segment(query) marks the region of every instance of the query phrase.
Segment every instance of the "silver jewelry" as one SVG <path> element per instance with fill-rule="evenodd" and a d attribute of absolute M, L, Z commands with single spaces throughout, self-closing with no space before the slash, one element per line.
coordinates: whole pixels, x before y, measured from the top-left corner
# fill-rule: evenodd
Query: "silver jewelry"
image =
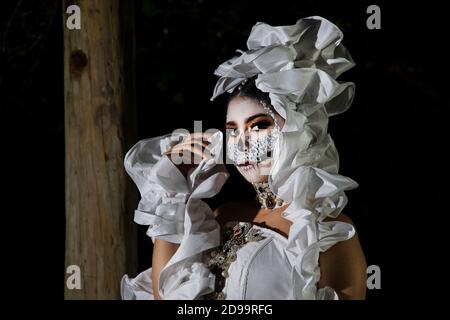
<path fill-rule="evenodd" d="M 279 136 L 279 131 L 275 129 L 271 129 L 270 133 L 262 137 L 253 138 L 249 137 L 247 147 L 244 141 L 245 137 L 238 137 L 237 142 L 231 143 L 227 143 L 227 155 L 235 164 L 248 162 L 257 163 L 267 159 L 272 156 L 272 152 L 278 140 Z"/>
<path fill-rule="evenodd" d="M 249 79 L 243 79 L 245 80 L 241 81 L 238 87 L 238 90 L 241 91 L 243 87 L 248 80 Z"/>
<path fill-rule="evenodd" d="M 256 197 L 255 199 L 261 204 L 261 208 L 265 209 L 269 209 L 273 210 L 273 209 L 281 207 L 286 204 L 287 204 L 284 200 L 275 195 L 270 188 L 268 182 L 262 182 L 260 183 L 252 183 L 253 186 L 256 192 Z"/>
<path fill-rule="evenodd" d="M 272 118 L 274 121 L 274 128 L 279 131 L 281 131 L 281 129 L 278 123 L 278 121 L 271 107 L 267 105 L 267 103 L 262 100 L 260 100 L 259 103 L 264 107 L 267 112 Z"/>

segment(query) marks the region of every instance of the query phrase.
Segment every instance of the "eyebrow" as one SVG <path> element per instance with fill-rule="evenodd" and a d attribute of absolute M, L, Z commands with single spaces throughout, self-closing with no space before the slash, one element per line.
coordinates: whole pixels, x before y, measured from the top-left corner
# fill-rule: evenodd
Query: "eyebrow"
<path fill-rule="evenodd" d="M 265 113 L 259 113 L 254 115 L 253 115 L 249 117 L 245 120 L 245 123 L 247 123 L 251 121 L 256 118 L 263 116 L 268 117 L 269 117 L 271 116 Z M 225 125 L 231 125 L 236 123 L 233 121 L 229 121 L 225 123 L 227 124 Z"/>

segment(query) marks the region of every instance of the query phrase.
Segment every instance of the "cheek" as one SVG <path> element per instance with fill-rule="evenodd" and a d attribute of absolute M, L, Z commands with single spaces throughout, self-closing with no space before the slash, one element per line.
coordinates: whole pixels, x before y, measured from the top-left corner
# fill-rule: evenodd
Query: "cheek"
<path fill-rule="evenodd" d="M 250 132 L 249 139 L 255 141 L 262 139 L 268 135 L 268 133 L 269 129 L 263 129 L 259 131 L 254 131 Z"/>
<path fill-rule="evenodd" d="M 227 156 L 228 158 L 233 159 L 232 156 L 232 154 L 228 154 L 234 150 L 235 144 L 234 138 L 230 138 L 227 142 L 226 144 L 226 148 Z"/>
<path fill-rule="evenodd" d="M 236 140 L 236 139 L 237 138 L 233 137 L 230 136 L 227 141 L 226 143 L 227 147 L 231 147 L 235 144 Z"/>

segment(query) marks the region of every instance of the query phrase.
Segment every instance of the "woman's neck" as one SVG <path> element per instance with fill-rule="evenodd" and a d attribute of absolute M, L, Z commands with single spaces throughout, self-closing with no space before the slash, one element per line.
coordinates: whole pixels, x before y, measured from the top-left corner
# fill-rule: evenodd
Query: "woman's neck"
<path fill-rule="evenodd" d="M 260 182 L 258 183 L 252 183 L 256 193 L 256 200 L 260 203 L 261 207 L 261 208 L 266 209 L 272 210 L 283 206 L 287 204 L 285 201 L 277 196 L 270 190 L 268 182 Z"/>

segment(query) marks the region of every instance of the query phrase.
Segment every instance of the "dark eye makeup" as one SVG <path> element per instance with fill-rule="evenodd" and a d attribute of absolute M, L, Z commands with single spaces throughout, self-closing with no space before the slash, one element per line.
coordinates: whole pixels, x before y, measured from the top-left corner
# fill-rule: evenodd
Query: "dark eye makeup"
<path fill-rule="evenodd" d="M 260 120 L 262 121 L 257 121 L 251 124 L 250 125 L 251 129 L 252 128 L 256 126 L 260 129 L 266 129 L 273 125 L 274 124 L 270 121 L 266 120 Z"/>
<path fill-rule="evenodd" d="M 247 127 L 250 128 L 258 127 L 258 129 L 266 129 L 274 125 L 274 123 L 272 119 L 267 116 L 267 118 L 262 117 L 260 116 L 259 118 L 253 119 L 247 123 Z M 228 122 L 225 127 L 225 129 L 232 130 L 236 130 L 237 126 L 233 123 L 228 124 Z"/>

